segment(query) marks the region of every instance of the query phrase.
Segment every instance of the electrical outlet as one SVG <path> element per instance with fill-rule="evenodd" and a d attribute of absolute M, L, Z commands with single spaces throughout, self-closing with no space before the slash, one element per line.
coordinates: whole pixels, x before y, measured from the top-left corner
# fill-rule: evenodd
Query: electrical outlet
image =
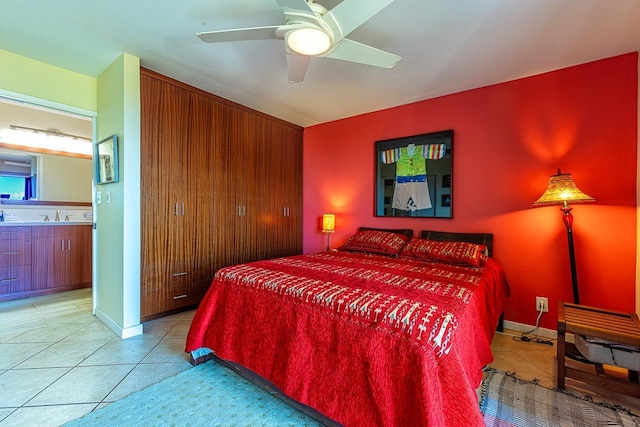
<path fill-rule="evenodd" d="M 536 311 L 538 312 L 542 311 L 543 312 L 548 312 L 548 298 L 544 297 L 536 297 Z"/>

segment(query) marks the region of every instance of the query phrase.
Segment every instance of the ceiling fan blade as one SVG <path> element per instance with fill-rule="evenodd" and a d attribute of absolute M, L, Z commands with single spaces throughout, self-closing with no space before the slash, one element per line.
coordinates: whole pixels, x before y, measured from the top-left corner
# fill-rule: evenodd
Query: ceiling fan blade
<path fill-rule="evenodd" d="M 275 0 L 278 4 L 283 10 L 283 12 L 292 11 L 297 11 L 309 14 L 315 16 L 315 14 L 309 5 L 306 0 Z"/>
<path fill-rule="evenodd" d="M 197 36 L 205 42 L 209 43 L 220 42 L 243 41 L 256 40 L 277 39 L 276 31 L 281 26 L 265 26 L 263 27 L 256 27 L 236 29 L 202 32 L 196 33 Z"/>
<path fill-rule="evenodd" d="M 310 60 L 309 56 L 287 53 L 287 59 L 288 73 L 289 83 L 298 83 L 303 81 L 305 76 L 308 65 Z"/>
<path fill-rule="evenodd" d="M 344 0 L 328 12 L 337 22 L 341 30 L 343 36 L 346 36 L 364 23 L 395 0 Z"/>
<path fill-rule="evenodd" d="M 381 50 L 371 46 L 367 45 L 348 39 L 342 39 L 335 47 L 326 54 L 321 56 L 379 67 L 384 68 L 391 68 L 397 64 L 402 58 L 398 55 Z"/>

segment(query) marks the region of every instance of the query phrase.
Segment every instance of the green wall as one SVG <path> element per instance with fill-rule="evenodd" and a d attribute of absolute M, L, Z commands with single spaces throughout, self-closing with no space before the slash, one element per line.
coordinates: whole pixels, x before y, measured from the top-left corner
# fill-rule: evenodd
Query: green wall
<path fill-rule="evenodd" d="M 120 183 L 95 186 L 94 190 L 103 192 L 103 203 L 94 207 L 94 220 L 98 225 L 94 233 L 94 306 L 98 317 L 119 335 L 124 338 L 142 333 L 140 321 L 140 211 L 139 190 L 140 110 L 139 59 L 123 52 L 97 79 L 9 52 L 0 50 L 0 95 L 97 118 L 97 127 L 94 123 L 94 141 L 116 132 L 119 138 Z M 106 204 L 106 191 L 110 192 L 111 204 Z"/>
<path fill-rule="evenodd" d="M 58 104 L 89 112 L 97 112 L 97 79 L 6 51 L 0 49 L 0 94 L 19 94 L 21 99 L 51 106 Z"/>
<path fill-rule="evenodd" d="M 96 186 L 96 191 L 101 193 L 102 203 L 94 205 L 98 226 L 96 231 L 98 256 L 96 261 L 98 286 L 97 293 L 97 316 L 113 329 L 120 329 L 119 334 L 124 338 L 142 333 L 140 322 L 140 216 L 139 179 L 140 115 L 140 82 L 139 59 L 124 53 L 110 65 L 98 79 L 98 140 L 113 134 L 118 134 L 119 182 Z"/>

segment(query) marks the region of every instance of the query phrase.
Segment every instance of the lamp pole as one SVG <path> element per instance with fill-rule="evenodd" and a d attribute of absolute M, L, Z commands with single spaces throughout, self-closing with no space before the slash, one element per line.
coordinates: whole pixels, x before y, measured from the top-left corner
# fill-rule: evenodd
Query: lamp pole
<path fill-rule="evenodd" d="M 564 201 L 561 210 L 563 213 L 563 221 L 567 231 L 568 244 L 570 261 L 570 266 L 572 281 L 572 285 L 574 301 L 575 304 L 579 304 L 579 290 L 578 286 L 574 244 L 573 239 L 573 232 L 572 227 L 573 221 L 573 217 L 571 213 L 572 208 L 569 207 L 567 201 Z"/>

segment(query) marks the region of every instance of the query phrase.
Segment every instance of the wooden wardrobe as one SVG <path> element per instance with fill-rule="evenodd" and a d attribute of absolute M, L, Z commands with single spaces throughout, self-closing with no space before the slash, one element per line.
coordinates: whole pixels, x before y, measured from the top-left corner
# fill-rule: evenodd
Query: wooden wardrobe
<path fill-rule="evenodd" d="M 302 128 L 181 83 L 146 69 L 141 69 L 141 320 L 145 321 L 193 306 L 200 302 L 217 270 L 228 265 L 301 253 Z"/>

